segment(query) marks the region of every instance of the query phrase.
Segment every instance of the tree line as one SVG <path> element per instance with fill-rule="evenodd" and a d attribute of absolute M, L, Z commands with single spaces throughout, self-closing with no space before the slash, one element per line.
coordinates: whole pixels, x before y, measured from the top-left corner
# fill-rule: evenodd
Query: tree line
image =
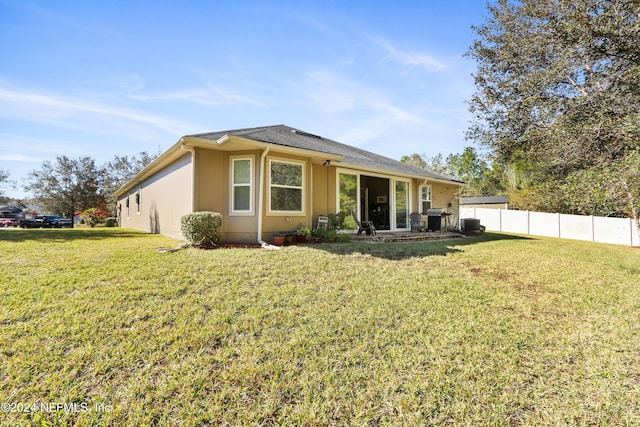
<path fill-rule="evenodd" d="M 640 2 L 632 0 L 498 0 L 488 4 L 488 17 L 484 23 L 473 28 L 476 38 L 466 54 L 478 64 L 474 76 L 476 90 L 468 103 L 473 118 L 466 136 L 484 150 L 482 155 L 468 146 L 462 154 L 430 158 L 418 155 L 406 156 L 406 161 L 425 161 L 425 165 L 468 182 L 465 195 L 511 195 L 511 205 L 522 209 L 613 216 L 634 217 L 640 230 L 640 48 Z"/>
<path fill-rule="evenodd" d="M 116 215 L 116 200 L 112 194 L 133 177 L 159 155 L 143 151 L 136 155 L 128 156 L 116 156 L 110 161 L 101 165 L 89 156 L 71 158 L 64 155 L 56 157 L 55 161 L 44 161 L 40 169 L 31 171 L 23 184 L 24 190 L 30 192 L 33 196 L 33 201 L 49 213 L 71 218 L 83 212 L 90 211 L 93 220 Z M 0 171 L 0 184 L 7 183 L 9 174 L 5 171 Z"/>

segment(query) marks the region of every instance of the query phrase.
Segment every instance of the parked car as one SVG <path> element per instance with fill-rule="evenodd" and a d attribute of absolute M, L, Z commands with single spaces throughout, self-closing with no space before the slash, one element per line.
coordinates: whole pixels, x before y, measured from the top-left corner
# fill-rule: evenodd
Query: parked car
<path fill-rule="evenodd" d="M 21 228 L 70 228 L 72 225 L 71 219 L 64 218 L 54 215 L 37 215 L 30 219 L 23 219 L 20 223 Z"/>
<path fill-rule="evenodd" d="M 19 221 L 13 218 L 0 218 L 0 227 L 16 227 L 19 225 Z"/>
<path fill-rule="evenodd" d="M 53 228 L 71 228 L 72 226 L 72 220 L 70 219 L 52 215 L 48 215 L 49 221 Z"/>

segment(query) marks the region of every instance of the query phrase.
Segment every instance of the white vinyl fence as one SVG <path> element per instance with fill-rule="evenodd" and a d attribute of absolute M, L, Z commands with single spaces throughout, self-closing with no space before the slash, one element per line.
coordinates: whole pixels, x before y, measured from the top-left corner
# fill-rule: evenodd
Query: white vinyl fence
<path fill-rule="evenodd" d="M 635 246 L 640 246 L 640 239 L 634 219 L 571 215 L 552 213 L 482 208 L 470 208 L 460 207 L 460 220 L 471 218 L 480 219 L 480 224 L 485 226 L 487 230 L 572 239 Z"/>

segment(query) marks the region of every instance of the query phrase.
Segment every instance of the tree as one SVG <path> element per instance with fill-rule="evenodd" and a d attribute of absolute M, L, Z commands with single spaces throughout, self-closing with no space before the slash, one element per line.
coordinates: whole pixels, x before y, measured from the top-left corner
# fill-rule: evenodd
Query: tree
<path fill-rule="evenodd" d="M 0 169 L 0 202 L 4 203 L 5 202 L 7 198 L 2 193 L 2 188 L 11 181 L 9 181 L 9 172 L 8 172 L 4 170 Z"/>
<path fill-rule="evenodd" d="M 470 103 L 475 119 L 468 136 L 493 148 L 499 156 L 508 158 L 518 150 L 535 157 L 541 166 L 553 171 L 565 173 L 596 165 L 606 165 L 624 156 L 630 148 L 637 147 L 639 136 L 640 77 L 639 58 L 640 28 L 637 21 L 640 8 L 637 2 L 622 0 L 500 0 L 488 9 L 492 15 L 484 26 L 475 28 L 479 38 L 467 53 L 479 63 L 475 78 L 477 90 Z"/>
<path fill-rule="evenodd" d="M 450 175 L 455 178 L 471 184 L 476 184 L 483 179 L 488 169 L 487 162 L 479 156 L 475 149 L 471 147 L 465 147 L 461 154 L 453 154 L 447 157 L 447 162 Z"/>
<path fill-rule="evenodd" d="M 479 153 L 472 147 L 465 147 L 462 153 L 458 154 L 451 154 L 444 158 L 441 153 L 429 158 L 415 153 L 409 156 L 402 156 L 401 161 L 459 180 L 463 181 L 468 184 L 461 191 L 461 195 L 470 196 L 495 195 L 504 191 L 500 183 L 501 178 L 496 165 L 490 167 L 488 159 L 483 155 Z"/>
<path fill-rule="evenodd" d="M 58 156 L 55 162 L 44 161 L 40 170 L 35 170 L 30 173 L 24 186 L 25 190 L 32 192 L 37 200 L 49 212 L 71 218 L 75 216 L 76 212 L 81 212 L 89 208 L 100 206 L 104 204 L 104 197 L 101 191 L 103 176 L 103 169 L 97 166 L 91 157 L 81 157 L 77 159 L 71 159 L 66 156 Z"/>
<path fill-rule="evenodd" d="M 400 161 L 407 164 L 423 169 L 429 169 L 426 160 L 425 162 L 426 154 L 421 154 L 414 153 L 410 155 L 405 155 L 401 157 Z"/>
<path fill-rule="evenodd" d="M 537 171 L 534 186 L 552 182 L 564 189 L 567 178 L 590 170 L 615 187 L 619 174 L 605 173 L 640 148 L 640 37 L 640 2 L 627 0 L 500 0 L 488 7 L 490 15 L 486 23 L 474 29 L 478 37 L 467 54 L 478 62 L 475 77 L 476 92 L 470 100 L 470 109 L 474 116 L 467 137 L 493 149 L 499 163 L 512 164 L 515 156 L 524 156 Z"/>
<path fill-rule="evenodd" d="M 565 192 L 575 213 L 582 214 L 593 214 L 605 216 L 629 216 L 636 219 L 636 224 L 640 230 L 640 149 L 631 153 L 619 162 L 603 168 L 595 168 L 582 170 L 571 175 L 567 179 L 565 185 Z"/>
<path fill-rule="evenodd" d="M 92 229 L 96 224 L 102 223 L 110 216 L 109 212 L 101 208 L 88 208 L 78 214 L 82 220 L 84 224 L 88 224 Z"/>

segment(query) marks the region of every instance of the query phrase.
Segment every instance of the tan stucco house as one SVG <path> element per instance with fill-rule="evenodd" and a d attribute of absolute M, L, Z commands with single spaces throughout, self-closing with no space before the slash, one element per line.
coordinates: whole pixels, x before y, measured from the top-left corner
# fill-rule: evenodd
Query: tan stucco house
<path fill-rule="evenodd" d="M 234 242 L 270 241 L 273 233 L 296 230 L 301 224 L 311 228 L 316 226 L 318 215 L 355 211 L 360 219 L 373 221 L 378 232 L 411 230 L 409 214 L 439 207 L 451 215 L 451 224 L 458 223 L 458 190 L 463 183 L 444 176 L 357 148 L 283 125 L 278 125 L 184 136 L 116 192 L 120 226 L 158 233 L 181 240 L 180 219 L 184 214 L 199 211 L 221 212 L 223 219 L 223 240 Z M 342 229 L 355 228 L 355 221 L 346 220 Z"/>

